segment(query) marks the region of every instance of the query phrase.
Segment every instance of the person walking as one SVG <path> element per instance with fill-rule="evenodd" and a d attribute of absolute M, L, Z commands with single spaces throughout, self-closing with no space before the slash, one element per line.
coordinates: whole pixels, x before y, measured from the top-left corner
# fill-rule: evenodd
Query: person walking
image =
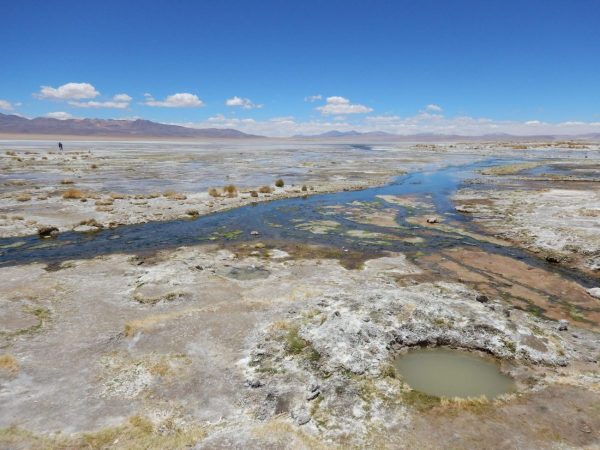
<path fill-rule="evenodd" d="M 61 151 L 62 153 L 63 149 L 63 145 L 62 142 L 58 142 L 58 147 L 60 152 Z"/>

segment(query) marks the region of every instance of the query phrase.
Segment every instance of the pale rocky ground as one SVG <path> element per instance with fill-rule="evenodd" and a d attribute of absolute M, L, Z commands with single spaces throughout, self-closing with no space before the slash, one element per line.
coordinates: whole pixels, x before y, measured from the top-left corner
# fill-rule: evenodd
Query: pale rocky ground
<path fill-rule="evenodd" d="M 528 284 L 543 304 L 545 290 L 577 301 L 594 318 L 596 295 L 573 282 L 559 284 L 557 276 L 498 255 L 488 261 L 471 248 L 411 259 L 394 252 L 349 270 L 336 260 L 319 258 L 317 250 L 303 251 L 301 259 L 287 247 L 261 243 L 257 236 L 245 244 L 183 247 L 143 256 L 116 254 L 54 265 L 32 264 L 0 268 L 0 448 L 39 448 L 482 448 L 555 449 L 600 447 L 600 342 L 596 323 L 571 321 L 567 327 L 514 307 L 510 294 Z M 34 233 L 39 225 L 56 225 L 64 232 L 93 217 L 103 226 L 184 217 L 191 208 L 200 214 L 257 200 L 238 197 L 214 202 L 206 191 L 233 182 L 242 192 L 284 178 L 289 189 L 277 191 L 279 196 L 303 195 L 300 185 L 314 186 L 315 192 L 356 188 L 388 182 L 391 177 L 407 170 L 486 159 L 500 155 L 516 159 L 561 157 L 583 162 L 580 146 L 558 150 L 548 144 L 533 152 L 511 144 L 398 144 L 355 150 L 351 145 L 281 144 L 225 144 L 66 142 L 66 155 L 49 154 L 53 143 L 0 142 L 0 228 L 3 237 Z M 471 187 L 457 195 L 457 203 L 467 207 L 483 229 L 513 239 L 514 244 L 539 248 L 556 240 L 552 252 L 581 251 L 598 241 L 597 194 L 588 181 L 575 187 L 550 178 L 533 187 L 525 178 L 481 175 L 498 186 L 482 192 Z M 462 347 L 498 361 L 502 370 L 516 379 L 518 392 L 490 401 L 435 400 L 412 391 L 390 367 L 394 357 L 413 345 Z M 62 199 L 61 193 L 72 186 L 92 193 L 87 202 Z M 350 208 L 347 213 L 357 223 L 394 222 L 393 215 L 363 217 Z M 110 211 L 98 211 L 95 200 L 108 200 L 111 192 L 119 194 Z M 313 233 L 329 233 L 337 224 L 326 221 L 309 225 Z M 150 195 L 168 190 L 187 196 L 185 201 Z M 460 224 L 444 221 L 430 226 L 459 230 Z M 559 229 L 568 220 L 575 227 L 571 234 Z M 598 145 L 588 145 L 591 158 L 598 158 Z M 480 280 L 497 269 L 494 281 Z M 33 199 L 18 202 L 17 197 L 28 193 Z M 74 179 L 75 185 L 60 185 L 62 179 Z M 356 238 L 364 238 L 369 232 L 357 229 Z M 509 209 L 523 214 L 517 218 L 506 213 Z M 458 273 L 451 278 L 442 268 Z M 484 292 L 488 302 L 476 300 Z"/>
<path fill-rule="evenodd" d="M 431 423 L 422 421 L 421 402 L 389 369 L 391 358 L 407 346 L 424 343 L 449 345 L 491 353 L 501 361 L 503 369 L 515 377 L 520 391 L 492 403 L 440 406 L 434 416 L 447 418 L 429 443 L 434 449 L 458 433 L 497 449 L 506 437 L 496 432 L 480 433 L 478 420 L 455 429 L 452 422 L 478 416 L 480 408 L 501 411 L 553 392 L 571 391 L 578 409 L 561 400 L 546 402 L 556 415 L 570 415 L 578 423 L 561 426 L 549 437 L 538 431 L 552 419 L 533 408 L 528 411 L 529 425 L 520 429 L 515 439 L 526 439 L 529 448 L 552 447 L 557 438 L 566 448 L 598 443 L 600 392 L 600 341 L 587 331 L 558 331 L 558 324 L 509 308 L 499 297 L 484 305 L 476 300 L 477 293 L 463 284 L 440 281 L 416 281 L 423 271 L 398 253 L 367 262 L 362 270 L 346 270 L 334 260 L 294 260 L 282 251 L 263 252 L 261 257 L 236 257 L 235 253 L 213 247 L 195 247 L 163 252 L 148 258 L 117 255 L 64 263 L 58 270 L 48 271 L 40 264 L 0 269 L 3 318 L 2 351 L 14 358 L 15 366 L 2 372 L 0 427 L 18 426 L 0 434 L 0 441 L 13 448 L 68 445 L 83 446 L 95 439 L 108 446 L 128 448 L 131 431 L 115 428 L 145 420 L 143 432 L 133 426 L 135 433 L 195 444 L 196 448 L 308 448 L 334 446 L 413 448 L 427 433 Z M 570 427 L 591 427 L 592 433 L 573 431 Z"/>
<path fill-rule="evenodd" d="M 460 211 L 474 218 L 476 222 L 494 234 L 514 242 L 533 251 L 593 271 L 600 270 L 600 174 L 597 162 L 579 161 L 575 164 L 571 160 L 568 165 L 573 166 L 566 177 L 546 176 L 518 176 L 518 173 L 501 174 L 492 181 L 498 185 L 498 189 L 489 189 L 463 188 L 453 197 Z M 591 176 L 584 178 L 577 176 L 578 171 L 587 171 Z M 549 166 L 559 167 L 565 163 L 554 163 Z"/>

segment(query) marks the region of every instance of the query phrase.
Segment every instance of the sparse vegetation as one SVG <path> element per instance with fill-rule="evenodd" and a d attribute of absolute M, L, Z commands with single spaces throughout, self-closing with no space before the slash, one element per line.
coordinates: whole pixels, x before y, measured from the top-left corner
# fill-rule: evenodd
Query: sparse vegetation
<path fill-rule="evenodd" d="M 136 415 L 129 418 L 124 424 L 88 433 L 77 434 L 68 436 L 63 434 L 45 435 L 38 435 L 13 425 L 0 431 L 0 448 L 41 448 L 51 450 L 56 450 L 68 448 L 111 449 L 119 450 L 130 449 L 143 449 L 154 450 L 188 448 L 200 441 L 207 435 L 207 429 L 205 425 L 194 424 L 183 427 L 178 425 L 176 418 L 170 416 L 156 424 L 147 417 Z"/>
<path fill-rule="evenodd" d="M 228 197 L 232 198 L 237 196 L 237 189 L 235 185 L 231 184 L 224 186 L 223 190 L 227 195 Z"/>
<path fill-rule="evenodd" d="M 432 408 L 440 405 L 441 401 L 440 397 L 430 395 L 414 390 L 404 391 L 402 397 L 404 402 L 409 405 L 420 411 L 426 411 Z"/>
<path fill-rule="evenodd" d="M 63 185 L 71 185 L 75 183 L 73 180 L 68 179 L 64 179 L 59 182 Z"/>
<path fill-rule="evenodd" d="M 18 195 L 15 198 L 17 201 L 22 202 L 30 201 L 32 197 L 31 196 L 30 194 L 26 193 L 22 193 Z"/>
<path fill-rule="evenodd" d="M 269 186 L 263 186 L 259 188 L 259 192 L 262 193 L 270 193 L 272 192 L 272 188 Z"/>
<path fill-rule="evenodd" d="M 303 185 L 301 189 L 303 192 L 306 192 L 308 189 L 306 185 Z"/>
<path fill-rule="evenodd" d="M 288 352 L 292 354 L 298 354 L 302 352 L 302 350 L 309 344 L 299 336 L 299 326 L 292 326 L 288 331 L 286 338 L 286 347 Z"/>
<path fill-rule="evenodd" d="M 0 371 L 11 374 L 18 372 L 20 368 L 20 366 L 16 359 L 12 355 L 8 354 L 0 355 Z"/>
<path fill-rule="evenodd" d="M 216 188 L 211 188 L 210 190 L 209 188 L 208 194 L 212 197 L 217 198 L 221 196 L 221 195 Z"/>
<path fill-rule="evenodd" d="M 183 194 L 173 191 L 168 191 L 164 193 L 164 197 L 165 197 L 171 200 L 186 200 L 187 198 L 187 196 Z"/>
<path fill-rule="evenodd" d="M 97 206 L 108 206 L 113 205 L 114 201 L 112 198 L 108 198 L 106 199 L 101 199 L 96 201 L 95 204 Z"/>
<path fill-rule="evenodd" d="M 78 199 L 80 200 L 86 198 L 86 194 L 82 191 L 78 189 L 74 188 L 69 189 L 63 193 L 63 198 L 66 199 Z"/>
<path fill-rule="evenodd" d="M 275 186 L 280 188 L 284 187 L 284 180 L 280 178 L 275 181 Z"/>
<path fill-rule="evenodd" d="M 383 364 L 380 370 L 381 376 L 385 378 L 396 378 L 397 374 L 396 373 L 395 367 L 390 363 L 387 363 Z"/>
<path fill-rule="evenodd" d="M 250 196 L 254 198 L 258 197 L 259 196 L 257 191 L 253 190 L 251 191 L 250 192 Z"/>

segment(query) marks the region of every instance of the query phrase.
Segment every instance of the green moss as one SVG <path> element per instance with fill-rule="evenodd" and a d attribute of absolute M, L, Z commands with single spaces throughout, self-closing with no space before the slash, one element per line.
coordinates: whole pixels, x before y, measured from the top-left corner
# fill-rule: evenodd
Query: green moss
<path fill-rule="evenodd" d="M 317 362 L 319 361 L 321 357 L 320 353 L 311 346 L 308 355 L 308 359 L 313 362 Z"/>
<path fill-rule="evenodd" d="M 396 370 L 393 364 L 388 363 L 384 363 L 386 364 L 383 364 L 380 370 L 381 376 L 385 378 L 396 378 L 397 375 Z"/>
<path fill-rule="evenodd" d="M 441 401 L 439 397 L 413 390 L 403 392 L 402 397 L 404 402 L 414 408 L 420 411 L 426 411 L 440 405 Z"/>
<path fill-rule="evenodd" d="M 516 345 L 514 342 L 504 339 L 503 342 L 504 346 L 512 353 L 515 353 L 516 351 Z"/>
<path fill-rule="evenodd" d="M 288 331 L 286 338 L 287 349 L 288 353 L 293 354 L 300 354 L 308 344 L 306 341 L 299 336 L 299 326 L 292 326 Z"/>

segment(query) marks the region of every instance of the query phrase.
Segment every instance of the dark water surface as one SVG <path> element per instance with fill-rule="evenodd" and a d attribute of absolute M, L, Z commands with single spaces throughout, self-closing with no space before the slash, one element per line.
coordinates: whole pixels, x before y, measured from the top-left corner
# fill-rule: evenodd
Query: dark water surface
<path fill-rule="evenodd" d="M 126 225 L 93 233 L 64 232 L 54 239 L 41 239 L 36 236 L 0 239 L 0 267 L 36 262 L 55 263 L 72 259 L 82 259 L 113 253 L 140 253 L 208 242 L 230 242 L 256 240 L 249 232 L 255 230 L 260 232 L 259 239 L 325 245 L 373 253 L 388 251 L 397 251 L 409 253 L 437 251 L 459 245 L 472 245 L 488 251 L 513 257 L 537 266 L 546 265 L 543 261 L 515 248 L 499 246 L 447 231 L 410 224 L 405 219 L 412 215 L 431 214 L 431 210 L 422 210 L 393 205 L 379 199 L 377 195 L 411 195 L 433 204 L 437 215 L 445 219 L 460 222 L 462 227 L 470 229 L 469 217 L 456 213 L 450 197 L 467 179 L 475 177 L 477 169 L 502 164 L 512 164 L 514 160 L 494 159 L 469 164 L 415 172 L 400 176 L 386 186 L 361 190 L 263 202 L 205 216 L 191 220 L 183 219 L 179 220 Z M 397 210 L 396 219 L 401 228 L 388 228 L 357 223 L 348 219 L 342 212 L 330 207 L 356 207 L 359 201 L 358 207 L 368 203 L 369 207 L 392 208 Z M 395 238 L 385 241 L 351 237 L 345 233 L 351 230 L 361 230 L 388 234 L 400 239 L 419 237 L 423 239 L 422 243 L 410 243 Z M 341 225 L 328 234 L 317 234 L 298 228 L 298 224 L 320 220 L 333 220 Z M 564 275 L 575 279 L 587 286 L 592 284 L 583 277 L 565 271 Z"/>

